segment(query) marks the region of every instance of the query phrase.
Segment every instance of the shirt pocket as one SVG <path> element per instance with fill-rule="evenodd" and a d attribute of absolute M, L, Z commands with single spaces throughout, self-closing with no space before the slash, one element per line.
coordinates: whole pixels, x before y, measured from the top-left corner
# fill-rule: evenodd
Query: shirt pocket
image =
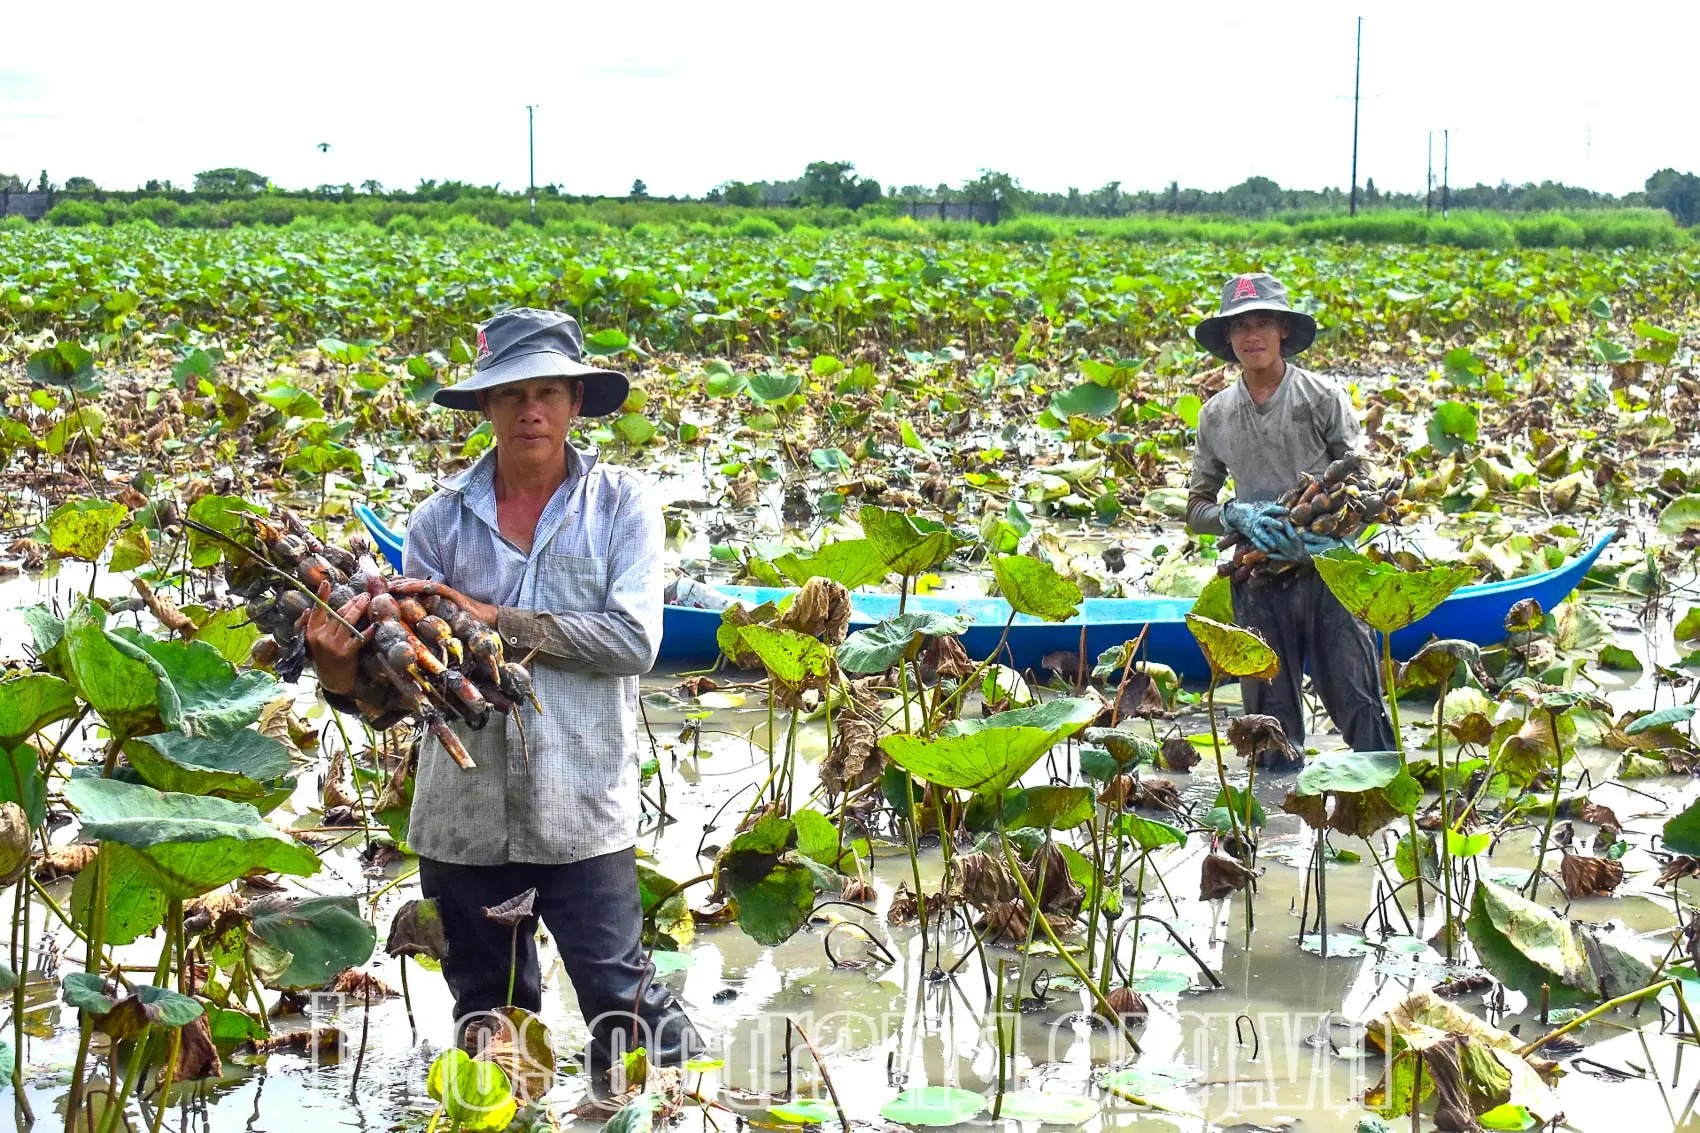
<path fill-rule="evenodd" d="M 544 553 L 539 560 L 537 568 L 536 590 L 539 608 L 552 612 L 576 611 L 585 612 L 600 612 L 605 609 L 607 596 L 607 563 L 605 558 Z"/>

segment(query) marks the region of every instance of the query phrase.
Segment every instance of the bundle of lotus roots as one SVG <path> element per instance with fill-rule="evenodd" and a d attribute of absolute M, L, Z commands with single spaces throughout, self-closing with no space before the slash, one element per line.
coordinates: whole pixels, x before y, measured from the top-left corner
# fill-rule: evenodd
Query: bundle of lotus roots
<path fill-rule="evenodd" d="M 305 641 L 307 624 L 323 582 L 331 583 L 325 605 L 364 637 L 353 696 L 363 716 L 381 728 L 410 716 L 431 730 L 461 768 L 475 765 L 447 721 L 453 716 L 477 731 L 487 723 L 492 711 L 507 714 L 517 702 L 528 700 L 540 711 L 528 671 L 518 662 L 504 660 L 500 635 L 442 596 L 415 597 L 390 594 L 390 580 L 359 535 L 348 549 L 324 543 L 296 516 L 285 509 L 282 526 L 256 519 L 255 524 L 266 562 L 248 561 L 229 569 L 230 591 L 245 599 L 248 618 L 269 636 L 258 639 L 251 652 L 252 663 L 271 666 L 283 680 L 296 681 L 310 660 Z"/>
<path fill-rule="evenodd" d="M 1301 483 L 1278 498 L 1278 503 L 1288 508 L 1288 518 L 1296 530 L 1350 541 L 1372 523 L 1398 524 L 1404 476 L 1397 473 L 1379 485 L 1372 479 L 1372 470 L 1358 453 L 1349 453 L 1331 463 L 1320 478 L 1304 473 Z M 1265 580 L 1297 569 L 1301 564 L 1272 558 L 1265 552 L 1248 545 L 1241 534 L 1233 531 L 1216 543 L 1219 550 L 1242 546 L 1236 557 L 1219 562 L 1217 573 L 1240 582 Z"/>

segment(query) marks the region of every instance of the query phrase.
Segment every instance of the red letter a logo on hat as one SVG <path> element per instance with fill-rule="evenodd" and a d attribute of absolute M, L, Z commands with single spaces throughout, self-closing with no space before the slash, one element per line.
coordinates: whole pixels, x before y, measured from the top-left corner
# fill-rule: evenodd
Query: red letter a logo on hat
<path fill-rule="evenodd" d="M 1247 299 L 1255 300 L 1260 297 L 1251 276 L 1242 275 L 1238 280 L 1230 301 L 1237 302 Z M 479 342 L 482 344 L 482 337 Z"/>
<path fill-rule="evenodd" d="M 491 351 L 487 343 L 485 328 L 478 328 L 476 338 L 476 357 L 481 358 L 491 356 Z"/>

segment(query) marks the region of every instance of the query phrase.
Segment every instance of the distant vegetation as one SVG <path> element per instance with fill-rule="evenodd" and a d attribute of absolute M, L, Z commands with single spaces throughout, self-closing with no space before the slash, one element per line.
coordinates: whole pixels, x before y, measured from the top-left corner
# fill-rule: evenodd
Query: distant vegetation
<path fill-rule="evenodd" d="M 201 171 L 190 189 L 154 180 L 138 191 L 103 191 L 86 177 L 69 178 L 45 221 L 63 227 L 147 222 L 161 227 L 222 228 L 242 226 L 375 227 L 398 233 L 471 230 L 531 223 L 580 236 L 608 229 L 728 230 L 753 237 L 801 228 L 856 228 L 887 239 L 975 237 L 1019 241 L 1044 241 L 1086 234 L 1144 242 L 1200 240 L 1278 243 L 1336 240 L 1369 243 L 1434 243 L 1483 248 L 1656 246 L 1684 241 L 1700 212 L 1700 177 L 1665 168 L 1646 180 L 1646 190 L 1619 197 L 1555 183 L 1450 188 L 1444 216 L 1439 195 L 1381 192 L 1369 178 L 1361 190 L 1359 215 L 1347 215 L 1348 194 L 1338 189 L 1293 190 L 1258 176 L 1217 193 L 1179 187 L 1124 192 L 1117 181 L 1092 191 L 1036 192 L 1006 174 L 989 171 L 957 187 L 886 186 L 858 175 L 852 162 L 812 162 L 794 182 L 723 182 L 700 199 L 654 198 L 640 177 L 626 198 L 574 197 L 551 185 L 538 187 L 534 211 L 529 194 L 453 181 L 424 180 L 411 190 L 390 190 L 375 180 L 292 191 L 279 189 L 258 171 L 232 167 Z M 909 220 L 908 207 L 917 201 L 995 205 L 1000 223 L 993 233 L 963 223 Z M 0 189 L 57 189 L 44 170 L 33 185 L 19 176 L 0 174 Z"/>

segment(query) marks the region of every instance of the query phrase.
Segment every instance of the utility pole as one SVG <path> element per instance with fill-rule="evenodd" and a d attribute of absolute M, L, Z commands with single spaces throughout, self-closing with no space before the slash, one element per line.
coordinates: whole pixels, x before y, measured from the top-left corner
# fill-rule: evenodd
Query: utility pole
<path fill-rule="evenodd" d="M 1443 169 L 1442 210 L 1443 218 L 1447 217 L 1449 204 L 1449 128 L 1443 130 Z"/>
<path fill-rule="evenodd" d="M 1427 134 L 1427 174 L 1425 184 L 1425 217 L 1432 215 L 1432 195 L 1433 184 L 1432 161 L 1432 129 Z"/>
<path fill-rule="evenodd" d="M 1361 44 L 1362 16 L 1357 17 L 1357 41 L 1354 80 L 1354 110 L 1350 210 L 1350 215 L 1356 216 L 1358 195 L 1357 176 L 1360 87 L 1361 73 Z"/>
<path fill-rule="evenodd" d="M 532 223 L 536 222 L 535 161 L 534 130 L 534 114 L 535 104 L 528 104 L 526 108 L 528 113 L 528 188 L 530 204 L 530 216 Z"/>

